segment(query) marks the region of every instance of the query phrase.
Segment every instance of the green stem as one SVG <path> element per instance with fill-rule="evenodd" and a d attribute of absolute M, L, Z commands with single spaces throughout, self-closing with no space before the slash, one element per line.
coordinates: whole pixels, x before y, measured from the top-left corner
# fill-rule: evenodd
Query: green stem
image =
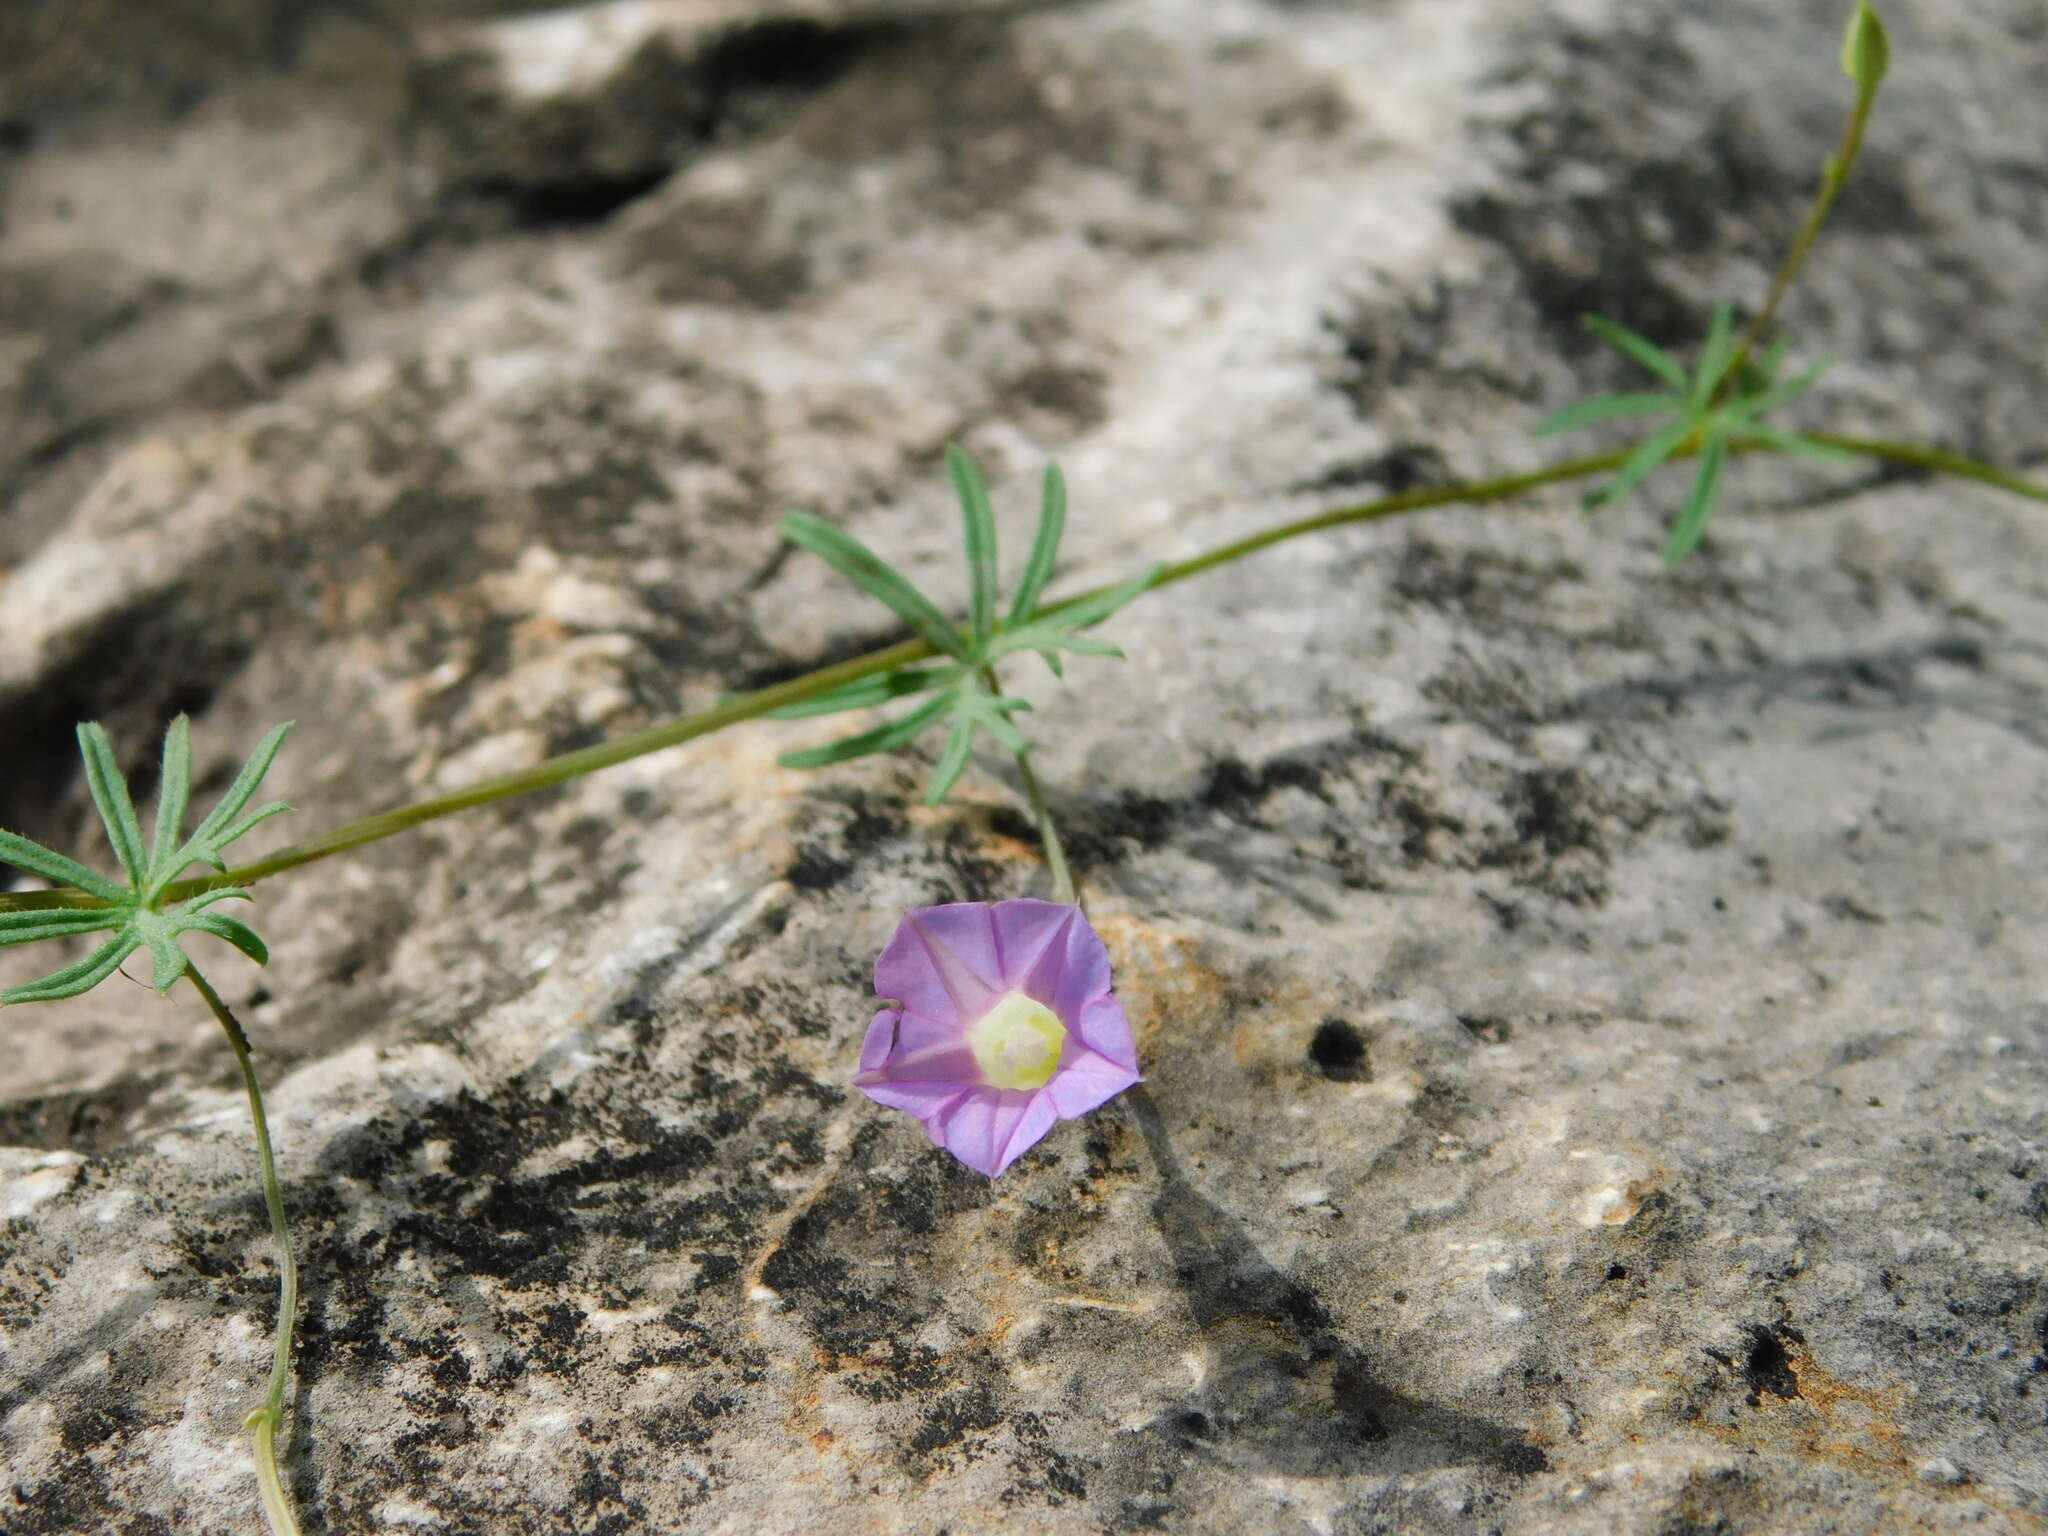
<path fill-rule="evenodd" d="M 1040 782 L 1029 760 L 1028 752 L 1014 752 L 1023 788 L 1036 819 L 1051 881 L 1051 899 L 1056 903 L 1079 904 L 1077 888 Z M 982 676 L 991 695 L 1000 696 L 1001 690 L 993 667 L 983 667 Z"/>
<path fill-rule="evenodd" d="M 478 783 L 469 788 L 360 820 L 224 873 L 174 883 L 162 897 L 173 903 L 222 885 L 244 885 L 396 834 L 456 812 L 518 796 L 693 739 L 784 706 L 810 699 L 847 683 L 919 661 L 935 653 L 925 641 L 910 640 L 725 701 L 715 707 Z M 1541 470 L 1480 482 L 1407 492 L 1286 522 L 1165 567 L 1152 590 L 1172 585 L 1273 546 L 1314 533 L 1444 506 L 1485 504 L 1507 500 L 1542 487 L 1603 474 L 1618 468 L 1625 454 L 1615 453 L 1567 460 Z M 1886 463 L 1978 481 L 2036 501 L 2048 502 L 2048 490 L 2017 475 L 1937 448 L 1821 434 L 1807 436 Z M 0 912 L 52 908 L 99 908 L 108 904 L 76 890 L 0 893 Z M 1051 612 L 1094 594 L 1092 590 L 1048 607 Z"/>
<path fill-rule="evenodd" d="M 1082 896 L 1073 884 L 1073 870 L 1067 867 L 1067 852 L 1059 840 L 1059 827 L 1053 826 L 1053 813 L 1044 801 L 1044 794 L 1030 765 L 1030 758 L 1021 752 L 1018 756 L 1018 778 L 1024 779 L 1024 799 L 1028 799 L 1032 813 L 1038 817 L 1038 842 L 1044 845 L 1044 866 L 1053 878 L 1053 899 L 1079 905 Z"/>
<path fill-rule="evenodd" d="M 487 780 L 460 791 L 376 815 L 288 847 L 254 863 L 219 874 L 174 883 L 163 895 L 166 902 L 181 901 L 213 887 L 243 885 L 372 842 L 454 813 L 539 790 L 818 696 L 850 682 L 929 658 L 936 652 L 923 640 L 909 640 L 772 686 L 731 698 L 713 708 Z M 1499 502 L 1548 485 L 1617 469 L 1624 455 L 1609 454 L 1566 461 L 1547 469 L 1478 483 L 1410 492 L 1291 521 L 1166 567 L 1151 590 L 1177 583 L 1281 542 L 1335 527 L 1364 523 L 1439 506 Z M 0 893 L 0 912 L 13 902 L 43 906 L 45 892 L 12 897 Z M 1095 594 L 1092 588 L 1042 610 L 1053 613 Z M 74 904 L 97 905 L 91 897 Z"/>
<path fill-rule="evenodd" d="M 1618 470 L 1627 455 L 1621 452 L 1571 459 L 1541 470 L 1474 483 L 1413 491 L 1286 522 L 1182 561 L 1167 565 L 1148 592 L 1188 579 L 1270 547 L 1312 533 L 1450 505 L 1481 505 L 1512 499 L 1534 489 Z"/>
<path fill-rule="evenodd" d="M 1826 160 L 1822 184 L 1806 219 L 1775 276 L 1765 304 L 1732 355 L 1716 391 L 1717 398 L 1724 398 L 1733 388 L 1750 356 L 1775 325 L 1778 313 L 1807 260 L 1859 156 L 1868 123 L 1876 98 L 1876 86 L 1861 88 L 1839 149 Z"/>
<path fill-rule="evenodd" d="M 1807 440 L 1835 447 L 1873 459 L 1930 474 L 1937 473 L 1987 484 L 2035 501 L 2048 503 L 2048 489 L 2013 473 L 1937 448 L 1885 440 L 1864 439 L 1833 434 L 1808 432 L 1802 434 Z"/>
<path fill-rule="evenodd" d="M 1079 904 L 1078 891 L 1039 781 L 1025 754 L 1016 754 L 1022 784 L 1037 821 L 1051 879 L 1051 898 L 1055 903 Z"/>
<path fill-rule="evenodd" d="M 264 1405 L 250 1414 L 244 1425 L 253 1431 L 256 1469 L 265 1516 L 275 1536 L 299 1536 L 299 1528 L 280 1479 L 276 1459 L 275 1436 L 283 1421 L 283 1397 L 288 1384 L 297 1300 L 297 1270 L 262 1097 L 247 1036 L 229 1007 L 198 969 L 188 965 L 187 974 L 226 1033 L 241 1070 L 254 1127 L 264 1192 L 279 1258 L 281 1281 L 277 1330 L 271 1374 Z"/>
<path fill-rule="evenodd" d="M 181 901 L 211 888 L 248 883 L 397 834 L 454 813 L 540 790 L 675 745 L 933 654 L 930 645 L 914 639 L 725 701 L 716 707 L 555 757 L 534 766 L 483 780 L 462 790 L 384 812 L 290 846 L 256 862 L 220 874 L 173 883 L 162 896 L 165 903 Z"/>

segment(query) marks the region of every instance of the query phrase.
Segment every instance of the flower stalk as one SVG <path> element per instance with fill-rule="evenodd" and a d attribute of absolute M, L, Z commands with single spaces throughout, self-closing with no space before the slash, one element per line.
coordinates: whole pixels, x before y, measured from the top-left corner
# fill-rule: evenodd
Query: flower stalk
<path fill-rule="evenodd" d="M 264 1194 L 279 1257 L 280 1297 L 272 1366 L 265 1400 L 244 1422 L 252 1432 L 256 1469 L 265 1517 L 274 1536 L 299 1536 L 299 1527 L 279 1475 L 275 1440 L 283 1422 L 283 1399 L 289 1381 L 297 1302 L 298 1280 L 291 1234 L 284 1207 L 263 1100 L 247 1035 L 232 1011 L 196 966 L 187 966 L 186 974 L 224 1030 L 241 1070 L 256 1140 Z"/>

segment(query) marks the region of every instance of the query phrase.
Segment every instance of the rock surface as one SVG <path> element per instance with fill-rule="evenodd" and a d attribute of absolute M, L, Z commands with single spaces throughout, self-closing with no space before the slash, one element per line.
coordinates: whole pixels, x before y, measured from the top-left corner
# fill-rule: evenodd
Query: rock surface
<path fill-rule="evenodd" d="M 288 1477 L 312 1531 L 2040 1531 L 2048 1517 L 2048 521 L 1977 486 L 1750 461 L 1700 557 L 1667 575 L 1656 552 L 1677 486 L 1590 524 L 1561 493 L 1299 541 L 1131 608 L 1113 627 L 1131 659 L 1027 677 L 1040 761 L 1139 1032 L 1148 1085 L 985 1182 L 848 1088 L 874 955 L 906 906 L 1044 890 L 1011 769 L 980 756 L 951 807 L 923 810 L 915 758 L 794 774 L 774 754 L 837 727 L 758 723 L 279 878 L 259 891 L 271 969 L 214 967 L 259 1039 L 306 1285 Z M 941 449 L 963 436 L 991 468 L 1015 559 L 1039 466 L 1057 455 L 1076 490 L 1067 580 L 1088 583 L 1382 489 L 1536 466 L 1539 415 L 1625 375 L 1576 328 L 1591 307 L 1685 345 L 1722 294 L 1757 304 L 1844 113 L 1834 0 L 887 3 L 637 0 L 554 14 L 489 3 L 77 5 L 40 0 L 6 18 L 1 234 L 0 825 L 92 849 L 70 723 L 103 719 L 141 772 L 170 713 L 194 712 L 206 795 L 271 721 L 298 721 L 274 782 L 297 807 L 278 841 L 684 711 L 893 637 L 882 611 L 776 541 L 787 506 L 840 519 L 943 593 L 960 589 Z M 15 1534 L 256 1530 L 242 1418 L 261 1390 L 277 1283 L 232 1064 L 201 1009 L 114 983 L 72 1005 L 8 1011 L 0 1083 L 0 1525 Z M 2041 466 L 2048 377 L 2048 38 L 2033 0 L 1892 5 L 1898 60 L 1862 170 L 1789 313 L 1803 346 L 1845 358 L 1803 419 Z M 50 968 L 46 953 L 3 952 L 0 983 Z"/>

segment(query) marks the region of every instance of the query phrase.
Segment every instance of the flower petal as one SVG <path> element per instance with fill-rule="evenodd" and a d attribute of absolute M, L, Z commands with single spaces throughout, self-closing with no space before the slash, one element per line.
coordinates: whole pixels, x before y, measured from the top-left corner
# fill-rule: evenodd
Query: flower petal
<path fill-rule="evenodd" d="M 1070 1037 L 1065 1057 L 1041 1095 L 1050 1099 L 1060 1119 L 1072 1119 L 1087 1113 L 1139 1081 L 1141 1076 L 1135 1069 L 1110 1059 Z"/>
<path fill-rule="evenodd" d="M 1127 1017 L 1120 1002 L 1113 996 L 1100 996 L 1080 1010 L 1073 1031 L 1088 1048 L 1135 1073 L 1138 1067 L 1136 1050 Z"/>
<path fill-rule="evenodd" d="M 909 1010 L 934 1019 L 968 1024 L 985 1014 L 1001 994 L 995 932 L 987 903 L 957 903 L 915 910 L 908 914 L 875 965 L 876 995 L 902 1003 Z"/>
<path fill-rule="evenodd" d="M 981 1084 L 981 1066 L 966 1036 L 951 1025 L 886 1007 L 868 1026 L 868 1036 L 860 1048 L 860 1072 L 853 1085 L 874 1101 L 916 1114 L 932 1114 L 939 1104 L 931 1095 L 937 1085 L 941 1101 Z M 874 1090 L 894 1083 L 904 1089 L 908 1100 L 902 1104 Z"/>
<path fill-rule="evenodd" d="M 991 910 L 997 940 L 1001 985 L 1007 990 L 1024 990 L 1050 951 L 1057 957 L 1065 955 L 1068 927 L 1081 915 L 1078 906 L 1033 899 L 1012 899 L 995 903 Z"/>
<path fill-rule="evenodd" d="M 928 1124 L 936 1116 L 941 1115 L 954 1101 L 974 1090 L 963 1088 L 958 1082 L 940 1080 L 907 1082 L 887 1081 L 857 1083 L 861 1092 L 883 1106 L 903 1111 Z"/>
<path fill-rule="evenodd" d="M 1055 1125 L 1058 1113 L 1044 1092 L 1030 1093 L 982 1089 L 965 1094 L 927 1123 L 933 1140 L 969 1166 L 994 1179 L 1017 1157 L 1034 1145 Z"/>
<path fill-rule="evenodd" d="M 1078 907 L 1068 907 L 1069 918 L 1062 932 L 1041 954 L 1018 989 L 1050 1005 L 1071 1029 L 1088 1003 L 1109 992 L 1112 983 L 1109 960 L 1101 940 Z"/>
<path fill-rule="evenodd" d="M 874 1016 L 864 1038 L 859 1061 L 859 1071 L 864 1074 L 883 1068 L 894 1049 L 902 1014 L 897 1010 L 883 1009 Z"/>

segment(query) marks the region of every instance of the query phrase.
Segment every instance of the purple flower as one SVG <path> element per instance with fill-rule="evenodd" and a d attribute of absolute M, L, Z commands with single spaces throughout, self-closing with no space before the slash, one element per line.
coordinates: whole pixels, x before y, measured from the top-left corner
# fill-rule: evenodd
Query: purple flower
<path fill-rule="evenodd" d="M 909 912 L 875 965 L 875 991 L 888 1005 L 873 1018 L 863 1046 L 857 1085 L 874 1100 L 917 1117 L 933 1141 L 992 1178 L 1049 1132 L 1056 1120 L 1079 1117 L 1139 1081 L 1135 1049 L 1125 1013 L 1112 992 L 1106 948 L 1077 905 L 1019 898 L 995 903 L 955 903 Z"/>

